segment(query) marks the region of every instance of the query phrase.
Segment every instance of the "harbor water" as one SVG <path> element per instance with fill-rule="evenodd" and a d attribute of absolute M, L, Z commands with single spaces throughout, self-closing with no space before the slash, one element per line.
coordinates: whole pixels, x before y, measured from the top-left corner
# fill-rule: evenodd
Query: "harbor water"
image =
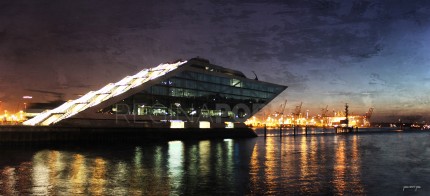
<path fill-rule="evenodd" d="M 314 134 L 276 137 L 277 130 L 269 130 L 269 137 L 260 137 L 248 139 L 229 139 L 144 142 L 136 144 L 94 145 L 69 144 L 65 145 L 5 145 L 0 147 L 0 195 L 328 195 L 430 195 L 430 131 L 409 131 L 395 130 L 387 132 L 366 130 L 370 133 L 346 134 Z"/>

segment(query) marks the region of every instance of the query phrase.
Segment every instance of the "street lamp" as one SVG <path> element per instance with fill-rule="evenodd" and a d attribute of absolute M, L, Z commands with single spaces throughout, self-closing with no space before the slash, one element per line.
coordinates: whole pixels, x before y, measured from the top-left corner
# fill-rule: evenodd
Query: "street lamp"
<path fill-rule="evenodd" d="M 26 99 L 32 99 L 32 96 L 24 96 L 21 98 Z M 28 103 L 24 102 L 24 112 L 26 112 L 27 104 Z"/>

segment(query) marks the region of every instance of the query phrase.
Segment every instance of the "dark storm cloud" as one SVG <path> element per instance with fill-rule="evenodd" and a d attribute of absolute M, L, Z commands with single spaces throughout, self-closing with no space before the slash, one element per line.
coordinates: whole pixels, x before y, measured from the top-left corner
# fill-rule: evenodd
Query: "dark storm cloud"
<path fill-rule="evenodd" d="M 8 53 L 3 53 L 12 60 L 15 59 L 27 59 L 36 52 L 41 56 L 46 55 L 52 55 L 52 53 L 86 53 L 93 52 L 106 54 L 106 56 L 122 54 L 126 48 L 121 45 L 121 30 L 126 27 L 131 31 L 137 29 L 158 29 L 162 24 L 162 20 L 169 16 L 157 13 L 157 10 L 152 9 L 154 2 L 147 1 L 145 2 L 124 1 L 120 2 L 114 1 L 81 1 L 77 2 L 59 1 L 30 1 L 23 3 L 16 3 L 15 1 L 8 6 L 3 8 L 9 10 L 10 14 L 2 17 L 8 17 L 8 22 L 4 22 L 2 26 L 3 32 L 1 37 L 8 47 Z"/>
<path fill-rule="evenodd" d="M 348 11 L 340 2 L 324 1 L 309 1 L 265 2 L 267 6 L 257 7 L 260 1 L 242 2 L 227 2 L 221 3 L 217 1 L 211 15 L 211 21 L 217 26 L 221 26 L 232 33 L 225 35 L 225 40 L 217 38 L 214 44 L 213 51 L 221 51 L 225 48 L 232 48 L 236 53 L 237 58 L 244 60 L 251 58 L 255 61 L 276 59 L 284 61 L 301 63 L 310 57 L 315 58 L 325 58 L 340 59 L 340 57 L 349 56 L 356 60 L 370 58 L 377 55 L 382 51 L 384 46 L 380 42 L 384 30 L 379 29 L 382 23 L 377 21 L 385 17 L 384 13 L 379 13 L 374 3 L 353 2 Z"/>
<path fill-rule="evenodd" d="M 384 22 L 400 17 L 387 15 L 383 2 L 354 1 L 348 6 L 344 6 L 342 1 L 275 1 L 271 2 L 253 1 L 214 1 L 212 5 L 205 6 L 214 9 L 207 10 L 214 30 L 222 26 L 221 37 L 216 34 L 210 35 L 213 39 L 207 40 L 209 44 L 214 46 L 211 51 L 222 51 L 226 48 L 230 48 L 237 58 L 244 59 L 250 58 L 254 61 L 276 59 L 283 61 L 303 62 L 307 57 L 326 58 L 337 58 L 341 56 L 351 56 L 357 58 L 369 58 L 378 54 L 383 49 L 383 45 L 379 43 L 380 37 L 384 32 L 380 27 L 385 25 Z M 167 2 L 158 4 L 154 1 L 124 1 L 120 3 L 116 1 L 104 1 L 95 3 L 91 1 L 68 3 L 62 1 L 48 2 L 39 1 L 30 3 L 24 7 L 12 4 L 7 7 L 16 11 L 9 11 L 11 16 L 18 16 L 19 21 L 28 21 L 16 26 L 22 26 L 21 31 L 8 33 L 8 29 L 2 30 L 3 34 L 17 35 L 7 40 L 14 40 L 12 49 L 5 55 L 12 61 L 26 60 L 36 51 L 49 53 L 53 50 L 64 53 L 101 53 L 107 56 L 119 56 L 126 53 L 127 48 L 122 41 L 124 33 L 143 30 L 170 28 L 171 23 L 177 18 L 184 19 L 200 18 L 203 11 L 187 7 L 180 3 L 176 4 Z M 398 13 L 405 18 L 422 18 L 423 11 L 410 9 L 405 13 Z M 184 39 L 185 44 L 192 47 L 198 41 L 191 39 Z M 271 5 L 278 8 L 272 11 L 264 5 Z M 23 31 L 31 31 L 34 36 L 28 36 Z M 261 25 L 262 21 L 267 21 L 268 25 Z M 146 41 L 144 37 L 140 37 L 138 41 Z M 150 38 L 156 36 L 148 34 Z"/>
<path fill-rule="evenodd" d="M 368 11 L 372 12 L 372 3 L 354 2 L 350 5 L 349 10 L 343 6 L 341 2 L 327 1 L 314 1 L 309 8 L 307 4 L 303 5 L 303 12 L 301 16 L 298 14 L 296 18 L 298 22 L 293 24 L 287 23 L 279 34 L 280 37 L 290 37 L 295 38 L 293 42 L 286 40 L 282 41 L 283 48 L 280 52 L 282 55 L 281 60 L 298 59 L 307 59 L 304 57 L 311 56 L 321 58 L 337 58 L 340 56 L 349 56 L 357 58 L 368 58 L 378 54 L 383 49 L 382 45 L 378 43 L 381 33 L 379 29 L 374 27 L 382 25 L 374 21 L 378 17 L 383 17 L 378 15 L 371 18 L 367 17 L 364 13 Z M 284 13 L 289 16 L 292 13 Z"/>
<path fill-rule="evenodd" d="M 383 8 L 376 9 L 375 7 L 388 6 L 380 2 L 362 1 L 353 2 L 349 7 L 342 6 L 342 1 L 288 1 L 284 3 L 280 1 L 269 2 L 251 1 L 228 3 L 221 3 L 215 1 L 211 12 L 211 21 L 216 25 L 229 25 L 225 27 L 239 30 L 230 34 L 243 44 L 237 44 L 236 48 L 243 49 L 250 45 L 259 45 L 259 43 L 252 43 L 256 37 L 257 40 L 267 37 L 266 29 L 261 29 L 257 26 L 251 27 L 246 27 L 254 22 L 252 15 L 263 20 L 267 19 L 270 25 L 272 19 L 274 24 L 270 29 L 278 29 L 278 35 L 276 36 L 285 48 L 298 47 L 294 53 L 306 53 L 306 51 L 318 50 L 322 47 L 311 47 L 318 45 L 327 46 L 340 45 L 338 51 L 318 51 L 323 55 L 331 55 L 340 52 L 346 52 L 353 55 L 366 56 L 379 52 L 382 46 L 373 43 L 378 40 L 376 27 L 381 25 L 378 21 L 390 20 L 402 16 L 406 19 L 424 18 L 422 11 L 411 9 L 399 14 L 401 16 L 390 16 L 386 9 L 383 13 Z M 120 3 L 116 1 L 104 1 L 96 3 L 88 1 L 65 4 L 62 0 L 46 3 L 33 3 L 14 12 L 17 16 L 21 12 L 33 8 L 32 14 L 27 14 L 28 18 L 36 16 L 33 21 L 43 21 L 40 27 L 44 27 L 42 31 L 48 33 L 53 41 L 64 39 L 88 40 L 86 33 L 92 33 L 94 37 L 103 36 L 114 38 L 109 41 L 115 41 L 115 37 L 121 28 L 126 28 L 131 31 L 164 28 L 173 18 L 168 17 L 180 15 L 195 17 L 200 16 L 202 11 L 190 8 L 185 8 L 178 4 L 177 11 L 174 3 L 165 3 L 166 7 L 153 1 L 124 1 Z M 271 13 L 263 6 L 259 8 L 259 4 L 265 5 L 270 4 L 283 6 Z M 90 50 L 104 50 L 104 47 L 97 47 L 90 44 L 82 46 L 90 47 Z M 244 27 L 253 31 L 245 32 L 239 31 Z M 281 50 L 280 57 L 289 52 Z M 293 22 L 290 22 L 285 18 L 293 18 Z M 291 9 L 292 11 L 281 11 L 284 9 Z M 347 51 L 341 51 L 346 48 L 352 48 Z M 341 47 L 348 45 L 353 47 Z M 289 43 L 292 39 L 295 42 Z"/>

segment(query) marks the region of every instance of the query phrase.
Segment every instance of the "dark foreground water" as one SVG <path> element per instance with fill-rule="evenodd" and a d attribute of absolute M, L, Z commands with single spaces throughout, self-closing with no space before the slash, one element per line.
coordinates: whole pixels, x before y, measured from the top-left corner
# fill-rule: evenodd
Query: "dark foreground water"
<path fill-rule="evenodd" d="M 0 150 L 0 195 L 183 195 L 290 195 L 294 194 L 343 195 L 430 195 L 430 132 L 395 132 L 389 133 L 293 136 L 246 139 L 235 139 L 195 141 L 175 141 L 159 143 L 144 143 L 136 145 L 112 146 L 84 146 L 76 145 L 52 147 L 18 146 L 2 146 Z"/>

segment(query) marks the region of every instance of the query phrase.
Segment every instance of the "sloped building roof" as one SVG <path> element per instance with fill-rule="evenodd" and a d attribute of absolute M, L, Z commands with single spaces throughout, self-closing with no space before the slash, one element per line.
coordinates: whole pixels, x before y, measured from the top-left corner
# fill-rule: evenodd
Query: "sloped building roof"
<path fill-rule="evenodd" d="M 120 95 L 149 81 L 157 78 L 164 75 L 169 72 L 176 69 L 188 61 L 179 61 L 179 62 L 168 64 L 161 64 L 156 67 L 148 69 L 145 69 L 134 75 L 126 77 L 119 81 L 115 83 L 111 83 L 107 85 L 96 91 L 91 91 L 79 98 L 78 99 L 69 101 L 54 109 L 45 111 L 31 119 L 24 122 L 23 125 L 49 125 L 54 124 L 62 120 L 73 116 L 87 109 L 98 105 L 101 103 Z"/>

